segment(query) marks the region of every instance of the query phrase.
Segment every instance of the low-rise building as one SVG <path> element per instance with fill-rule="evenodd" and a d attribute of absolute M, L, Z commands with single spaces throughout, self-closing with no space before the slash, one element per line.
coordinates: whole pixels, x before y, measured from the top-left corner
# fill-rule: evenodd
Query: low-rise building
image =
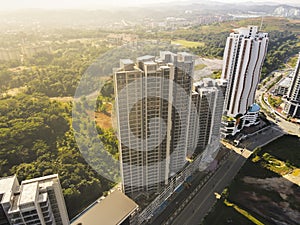
<path fill-rule="evenodd" d="M 119 190 L 115 190 L 105 198 L 94 205 L 88 211 L 84 213 L 78 218 L 71 223 L 71 225 L 97 225 L 101 224 L 106 225 L 125 225 L 130 224 L 130 218 L 136 213 L 138 209 L 138 205 L 132 200 L 120 191 Z"/>
<path fill-rule="evenodd" d="M 280 81 L 276 86 L 274 94 L 276 95 L 283 96 L 287 95 L 290 85 L 291 87 L 292 78 L 292 74 L 288 76 Z"/>

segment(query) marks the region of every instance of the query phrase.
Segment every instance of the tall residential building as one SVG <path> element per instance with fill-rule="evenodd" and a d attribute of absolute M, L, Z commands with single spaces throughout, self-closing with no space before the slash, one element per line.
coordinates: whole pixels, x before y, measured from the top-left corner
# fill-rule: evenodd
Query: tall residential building
<path fill-rule="evenodd" d="M 295 70 L 293 73 L 292 79 L 290 87 L 288 91 L 287 97 L 287 101 L 285 105 L 284 112 L 289 116 L 293 117 L 300 118 L 300 71 L 299 73 L 300 67 L 300 54 L 299 52 L 299 57 L 297 62 Z"/>
<path fill-rule="evenodd" d="M 160 53 L 160 58 L 148 55 L 137 58 L 136 63 L 131 60 L 127 59 L 120 61 L 120 68 L 114 75 L 116 106 L 118 125 L 120 160 L 122 181 L 124 192 L 135 200 L 140 193 L 149 194 L 160 191 L 169 181 L 169 177 L 173 175 L 182 169 L 186 163 L 188 118 L 191 100 L 191 91 L 193 71 L 193 56 L 187 53 L 183 52 L 176 54 L 164 51 Z"/>
<path fill-rule="evenodd" d="M 1 203 L 0 218 L 1 224 L 22 225 L 35 225 L 39 224 L 44 225 L 68 225 L 69 221 L 67 212 L 58 176 L 59 175 L 50 175 L 48 176 L 23 181 L 20 186 L 16 176 L 14 176 L 0 179 L 0 191 Z"/>
<path fill-rule="evenodd" d="M 191 107 L 197 108 L 190 115 L 189 125 L 188 146 L 188 151 L 187 155 L 190 157 L 200 154 L 202 152 L 214 142 L 219 142 L 220 136 L 221 120 L 223 111 L 224 97 L 227 84 L 226 80 L 205 78 L 202 81 L 194 83 L 192 95 L 192 103 Z"/>
<path fill-rule="evenodd" d="M 268 42 L 268 34 L 259 32 L 257 26 L 249 26 L 246 28 L 240 28 L 233 31 L 227 39 L 224 53 L 223 62 L 222 79 L 228 80 L 228 84 L 226 93 L 224 109 L 224 122 L 223 133 L 225 136 L 234 135 L 246 126 L 250 126 L 257 123 L 259 111 L 254 111 L 258 106 L 252 107 L 255 101 L 255 93 L 259 82 L 262 65 L 267 52 Z M 247 115 L 249 109 L 252 109 L 250 114 Z"/>

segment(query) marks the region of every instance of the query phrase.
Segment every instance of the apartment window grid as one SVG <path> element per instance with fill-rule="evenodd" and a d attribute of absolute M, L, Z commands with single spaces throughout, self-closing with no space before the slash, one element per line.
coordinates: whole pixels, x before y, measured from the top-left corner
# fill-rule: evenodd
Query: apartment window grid
<path fill-rule="evenodd" d="M 186 107 L 186 102 L 179 96 L 174 97 L 171 101 L 178 103 L 179 109 L 172 108 L 172 118 L 169 118 L 169 103 L 168 99 L 170 90 L 168 81 L 161 82 L 161 78 L 169 79 L 170 75 L 170 68 L 162 68 L 157 71 L 157 68 L 148 63 L 143 67 L 143 62 L 139 62 L 139 68 L 144 68 L 146 72 L 143 76 L 150 78 L 143 82 L 143 86 L 135 97 L 136 100 L 141 93 L 144 98 L 141 104 L 141 107 L 133 107 L 130 109 L 126 109 L 127 104 L 135 99 L 128 99 L 128 96 L 117 97 L 119 108 L 119 119 L 126 120 L 126 116 L 122 116 L 123 112 L 130 110 L 129 125 L 120 121 L 121 139 L 122 163 L 124 164 L 128 159 L 132 163 L 140 158 L 143 164 L 148 167 L 142 175 L 142 180 L 147 185 L 146 189 L 158 191 L 162 183 L 160 181 L 165 178 L 166 168 L 165 160 L 167 149 L 167 143 L 165 135 L 167 127 L 171 120 L 173 121 L 172 126 L 172 140 L 182 137 L 183 132 L 177 131 L 173 131 L 174 128 L 178 129 L 182 127 L 179 116 L 179 113 L 187 114 L 188 111 L 182 107 Z M 134 153 L 131 148 L 136 148 L 137 144 L 130 140 L 128 140 L 129 144 L 128 148 L 124 148 L 122 141 L 127 136 L 125 132 L 129 130 L 136 134 L 139 134 L 140 138 L 147 140 L 144 146 L 139 146 L 143 149 L 146 148 L 147 152 L 142 152 L 142 155 L 133 157 Z M 179 76 L 175 71 L 176 82 L 188 91 L 191 87 L 190 76 L 179 70 Z M 127 171 L 125 167 L 129 167 L 128 170 L 135 170 L 132 167 L 123 165 L 124 176 L 124 188 L 129 190 L 128 183 L 126 185 L 126 179 L 132 179 L 132 171 L 128 176 L 126 175 Z M 149 124 L 153 118 L 159 118 L 165 121 L 163 123 L 157 123 Z M 177 154 L 176 157 L 185 160 L 184 154 Z M 179 162 L 177 166 L 182 166 L 185 162 Z M 153 95 L 162 97 L 164 98 L 152 98 Z M 150 167 L 160 162 L 160 166 Z M 135 190 L 140 188 L 131 188 L 130 191 Z M 159 140 L 160 145 L 157 147 L 157 140 Z M 121 89 L 117 86 L 117 92 Z M 153 136 L 153 140 L 148 139 Z M 188 69 L 192 68 L 190 64 Z M 124 72 L 128 74 L 133 72 Z M 136 90 L 137 86 L 132 88 Z M 182 149 L 186 147 L 183 144 Z M 181 64 L 184 69 L 185 65 Z M 177 93 L 175 89 L 173 93 Z M 119 103 L 123 100 L 123 104 Z M 176 146 L 176 142 L 172 147 Z M 141 180 L 140 176 L 137 180 Z M 127 80 L 127 82 L 132 80 Z"/>

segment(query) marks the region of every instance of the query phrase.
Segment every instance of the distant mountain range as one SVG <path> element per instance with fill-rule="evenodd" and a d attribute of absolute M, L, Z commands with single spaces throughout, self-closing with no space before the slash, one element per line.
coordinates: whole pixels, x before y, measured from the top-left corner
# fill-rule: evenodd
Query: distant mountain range
<path fill-rule="evenodd" d="M 300 7 L 283 4 L 257 3 L 250 2 L 240 3 L 230 3 L 207 1 L 201 3 L 195 0 L 190 1 L 185 1 L 158 3 L 132 7 L 115 7 L 104 9 L 99 9 L 95 8 L 90 10 L 84 9 L 58 9 L 54 10 L 40 9 L 25 9 L 16 11 L 0 12 L 0 27 L 7 27 L 15 24 L 24 26 L 29 25 L 38 24 L 41 26 L 95 26 L 104 26 L 123 20 L 132 21 L 137 24 L 145 18 L 150 18 L 156 21 L 162 20 L 167 17 L 179 17 L 188 18 L 200 16 L 231 15 L 239 17 L 241 15 L 247 17 L 247 15 L 252 16 L 275 16 L 300 19 Z"/>

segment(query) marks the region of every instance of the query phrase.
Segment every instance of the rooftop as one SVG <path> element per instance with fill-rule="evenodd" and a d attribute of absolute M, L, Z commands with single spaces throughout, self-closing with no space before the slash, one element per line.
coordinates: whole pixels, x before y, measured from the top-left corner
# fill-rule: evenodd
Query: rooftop
<path fill-rule="evenodd" d="M 290 77 L 286 77 L 286 78 L 282 80 L 279 84 L 279 86 L 285 87 L 289 88 L 287 87 L 290 87 L 292 80 L 292 78 Z"/>
<path fill-rule="evenodd" d="M 233 29 L 231 34 L 237 35 L 242 35 L 246 38 L 263 38 L 268 36 L 268 34 L 259 31 L 258 26 L 255 26 L 251 25 L 247 27 L 242 27 L 235 29 Z"/>
<path fill-rule="evenodd" d="M 37 196 L 38 188 L 38 182 L 34 182 L 34 183 L 23 184 L 21 185 L 21 189 L 20 193 L 21 193 L 19 204 L 20 205 L 28 203 L 35 202 Z"/>
<path fill-rule="evenodd" d="M 101 224 L 110 225 L 116 225 L 121 223 L 133 212 L 138 208 L 137 204 L 123 193 L 117 190 L 115 190 L 109 195 L 104 199 L 98 203 L 80 217 L 74 221 L 71 225 L 99 225 L 99 221 L 101 221 Z"/>
<path fill-rule="evenodd" d="M 212 87 L 216 86 L 216 80 L 211 78 L 204 78 L 200 81 L 195 82 L 192 84 L 196 87 Z"/>
<path fill-rule="evenodd" d="M 180 55 L 185 56 L 193 56 L 193 55 L 187 52 L 179 52 L 176 54 Z"/>
<path fill-rule="evenodd" d="M 218 84 L 218 85 L 222 86 L 227 85 L 228 81 L 224 79 L 216 79 L 216 81 Z"/>
<path fill-rule="evenodd" d="M 130 59 L 121 59 L 120 62 L 125 65 L 135 64 L 134 63 L 131 59 Z"/>
<path fill-rule="evenodd" d="M 28 180 L 24 180 L 21 185 L 21 188 L 20 192 L 21 194 L 19 203 L 20 205 L 36 201 L 39 193 L 39 191 L 41 188 L 45 188 L 53 185 L 53 182 L 57 180 L 59 175 L 55 174 L 54 175 L 50 175 L 42 177 L 40 177 Z"/>
<path fill-rule="evenodd" d="M 11 177 L 0 178 L 0 194 L 4 194 L 3 195 L 2 199 L 0 199 L 1 203 L 8 202 L 10 201 L 10 197 L 13 191 L 13 189 L 12 191 L 15 182 L 17 182 L 17 180 L 16 176 L 9 176 Z"/>
<path fill-rule="evenodd" d="M 143 63 L 145 64 L 143 65 L 157 65 L 157 63 L 153 61 L 148 61 Z"/>
<path fill-rule="evenodd" d="M 38 199 L 38 201 L 39 203 L 46 202 L 48 197 L 48 193 L 47 192 L 39 194 Z"/>
<path fill-rule="evenodd" d="M 153 61 L 155 58 L 155 56 L 147 55 L 143 56 L 139 57 L 138 56 L 137 61 L 148 61 L 146 60 Z"/>
<path fill-rule="evenodd" d="M 171 67 L 169 66 L 161 66 L 158 68 L 165 69 L 169 69 Z"/>
<path fill-rule="evenodd" d="M 35 178 L 28 180 L 26 180 L 22 181 L 22 184 L 25 184 L 37 182 L 52 182 L 54 180 L 58 180 L 58 175 L 56 174 L 52 174 L 54 175 L 50 175 L 41 177 Z"/>

